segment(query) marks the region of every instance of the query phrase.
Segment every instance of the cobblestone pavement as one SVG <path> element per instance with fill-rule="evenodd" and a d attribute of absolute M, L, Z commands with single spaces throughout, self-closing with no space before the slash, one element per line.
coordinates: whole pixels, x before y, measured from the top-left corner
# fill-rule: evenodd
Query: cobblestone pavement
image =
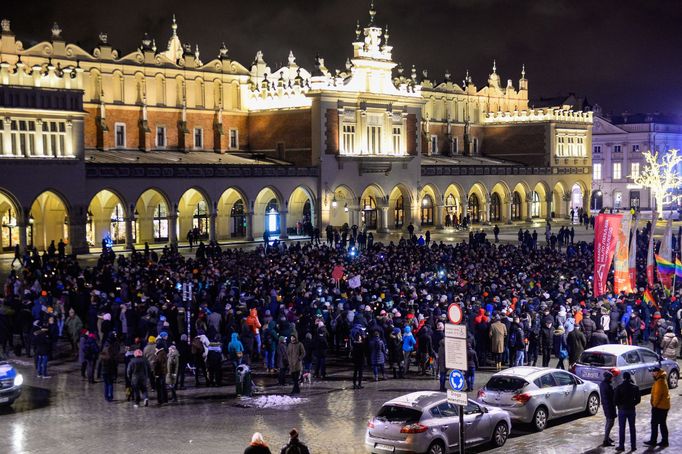
<path fill-rule="evenodd" d="M 302 403 L 291 407 L 249 408 L 246 401 L 236 398 L 233 385 L 216 388 L 190 388 L 179 392 L 179 402 L 158 408 L 151 393 L 150 408 L 134 408 L 125 399 L 121 383 L 116 385 L 114 403 L 107 403 L 103 397 L 103 383 L 90 385 L 81 379 L 76 364 L 70 361 L 57 360 L 50 364 L 51 379 L 35 379 L 31 359 L 11 359 L 26 377 L 24 393 L 11 409 L 0 409 L 0 453 L 52 453 L 74 447 L 80 452 L 115 453 L 241 453 L 255 430 L 262 432 L 275 453 L 286 442 L 287 434 L 292 427 L 297 428 L 313 453 L 364 453 L 364 436 L 367 420 L 387 400 L 411 391 L 438 389 L 437 381 L 431 378 L 366 382 L 364 390 L 351 390 L 350 373 L 346 367 L 332 366 L 327 382 L 318 381 L 302 387 Z M 603 418 L 601 412 L 595 417 L 570 417 L 554 422 L 542 433 L 532 433 L 529 428 L 515 427 L 505 447 L 493 451 L 503 453 L 591 453 L 614 452 L 613 448 L 601 449 Z M 671 435 L 669 452 L 682 452 L 682 427 L 680 390 L 672 390 L 672 411 L 668 419 Z M 650 409 L 648 396 L 644 396 L 637 418 L 639 446 L 648 437 Z M 259 394 L 287 394 L 291 389 L 276 386 L 274 378 L 256 373 Z M 490 372 L 478 372 L 476 380 L 477 389 L 487 381 Z M 483 452 L 487 448 L 479 448 L 468 452 Z M 617 426 L 611 436 L 617 439 Z"/>

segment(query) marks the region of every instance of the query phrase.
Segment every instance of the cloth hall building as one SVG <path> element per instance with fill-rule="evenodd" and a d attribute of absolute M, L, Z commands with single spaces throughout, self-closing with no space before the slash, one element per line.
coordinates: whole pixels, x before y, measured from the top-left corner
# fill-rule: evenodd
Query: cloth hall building
<path fill-rule="evenodd" d="M 183 242 L 189 230 L 196 228 L 206 240 L 258 239 L 266 230 L 284 239 L 307 221 L 321 228 L 356 224 L 380 232 L 406 229 L 410 222 L 419 230 L 444 228 L 447 218 L 468 216 L 472 224 L 526 222 L 534 218 L 567 217 L 571 209 L 589 205 L 591 184 L 592 112 L 573 111 L 567 106 L 534 109 L 528 102 L 529 82 L 523 69 L 517 82 L 503 81 L 494 64 L 484 87 L 476 86 L 469 75 L 457 83 L 448 73 L 440 81 L 394 62 L 388 28 L 377 25 L 373 7 L 364 27 L 359 23 L 343 70 L 328 69 L 320 56 L 312 69 L 300 67 L 292 53 L 282 68 L 269 67 L 260 51 L 248 67 L 230 58 L 224 43 L 210 60 L 204 62 L 198 48 L 182 43 L 174 17 L 167 46 L 158 48 L 155 40 L 145 35 L 138 49 L 128 53 L 117 50 L 102 33 L 97 47 L 89 51 L 65 41 L 56 22 L 47 40 L 28 47 L 15 36 L 9 20 L 3 20 L 0 41 L 0 246 L 5 250 L 33 244 L 40 250 L 63 238 L 72 252 L 82 253 L 106 239 L 127 246 Z"/>

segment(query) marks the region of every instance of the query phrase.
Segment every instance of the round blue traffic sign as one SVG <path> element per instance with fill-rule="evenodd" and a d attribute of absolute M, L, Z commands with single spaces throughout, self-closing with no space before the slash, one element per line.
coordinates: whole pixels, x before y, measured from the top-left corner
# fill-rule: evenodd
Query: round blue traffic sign
<path fill-rule="evenodd" d="M 451 388 L 455 391 L 460 391 L 464 389 L 465 383 L 465 379 L 463 373 L 459 370 L 451 370 L 449 377 L 449 381 Z"/>

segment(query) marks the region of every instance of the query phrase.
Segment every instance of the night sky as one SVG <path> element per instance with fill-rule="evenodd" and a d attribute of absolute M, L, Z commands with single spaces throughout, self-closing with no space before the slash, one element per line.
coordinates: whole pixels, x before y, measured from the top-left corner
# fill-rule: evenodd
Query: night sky
<path fill-rule="evenodd" d="M 522 63 L 526 65 L 531 98 L 559 96 L 573 92 L 601 105 L 605 112 L 665 112 L 682 114 L 682 1 L 671 0 L 376 0 L 377 24 L 389 25 L 395 60 L 409 68 L 414 63 L 420 71 L 428 68 L 430 78 L 441 80 L 446 69 L 450 70 L 455 81 L 461 81 L 467 68 L 479 88 L 485 84 L 494 58 L 504 84 L 509 77 L 517 87 Z M 260 48 L 274 71 L 277 62 L 285 62 L 290 48 L 296 53 L 298 63 L 310 69 L 316 52 L 323 56 L 328 69 L 343 68 L 346 57 L 351 56 L 356 18 L 364 25 L 368 19 L 368 0 L 254 0 L 242 1 L 116 0 L 28 1 L 4 0 L 0 14 L 12 20 L 12 29 L 25 44 L 49 38 L 52 21 L 59 21 L 66 41 L 79 43 L 89 52 L 96 45 L 98 32 L 105 31 L 109 36 L 109 43 L 127 53 L 138 47 L 144 32 L 155 38 L 160 49 L 164 51 L 170 32 L 171 15 L 176 13 L 182 42 L 199 43 L 203 62 L 211 60 L 224 40 L 232 57 L 248 67 Z"/>

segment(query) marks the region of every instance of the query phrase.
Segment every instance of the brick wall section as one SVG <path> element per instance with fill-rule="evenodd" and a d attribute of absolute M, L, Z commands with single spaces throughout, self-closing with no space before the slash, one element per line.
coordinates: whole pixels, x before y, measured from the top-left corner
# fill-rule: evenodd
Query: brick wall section
<path fill-rule="evenodd" d="M 417 141 L 418 137 L 417 135 L 418 131 L 417 118 L 415 114 L 408 114 L 406 122 L 406 150 L 409 155 L 417 155 Z M 420 138 L 422 135 L 420 132 L 419 134 Z"/>
<path fill-rule="evenodd" d="M 111 149 L 115 148 L 115 123 L 122 123 L 126 124 L 126 149 L 145 149 L 143 136 L 140 129 L 140 121 L 142 117 L 141 109 L 118 108 L 114 106 L 106 106 L 106 124 L 109 130 L 101 135 L 102 139 L 98 141 L 99 127 L 96 119 L 99 114 L 98 108 L 89 107 L 85 109 L 88 114 L 84 120 L 85 143 L 86 148 L 98 148 Z M 187 138 L 187 144 L 190 150 L 194 149 L 194 128 L 203 128 L 203 150 L 212 151 L 227 151 L 228 138 L 230 129 L 235 128 L 239 130 L 238 134 L 240 149 L 244 149 L 246 144 L 247 130 L 247 115 L 230 115 L 224 113 L 222 118 L 224 135 L 222 147 L 217 141 L 217 137 L 215 125 L 217 119 L 215 113 L 211 111 L 204 112 L 187 112 L 186 117 L 189 134 Z M 171 150 L 181 149 L 179 122 L 182 116 L 181 109 L 170 109 L 162 111 L 148 110 L 148 125 L 152 139 L 149 148 L 154 149 L 156 145 L 156 127 L 162 125 L 166 127 L 166 149 Z"/>
<path fill-rule="evenodd" d="M 550 158 L 548 150 L 547 125 L 516 125 L 514 126 L 489 126 L 485 128 L 481 128 L 482 136 L 479 140 L 479 147 L 484 155 L 513 161 L 529 165 L 550 166 Z"/>
<path fill-rule="evenodd" d="M 312 159 L 311 152 L 312 148 L 311 141 L 311 109 L 306 109 L 297 110 L 252 114 L 248 116 L 247 125 L 248 149 L 252 152 L 264 153 L 268 156 L 292 162 L 298 165 L 312 165 Z M 279 143 L 284 143 L 284 153 L 277 150 Z"/>
<path fill-rule="evenodd" d="M 326 126 L 325 130 L 326 142 L 326 154 L 339 154 L 339 122 L 338 109 L 327 109 L 325 114 Z"/>

